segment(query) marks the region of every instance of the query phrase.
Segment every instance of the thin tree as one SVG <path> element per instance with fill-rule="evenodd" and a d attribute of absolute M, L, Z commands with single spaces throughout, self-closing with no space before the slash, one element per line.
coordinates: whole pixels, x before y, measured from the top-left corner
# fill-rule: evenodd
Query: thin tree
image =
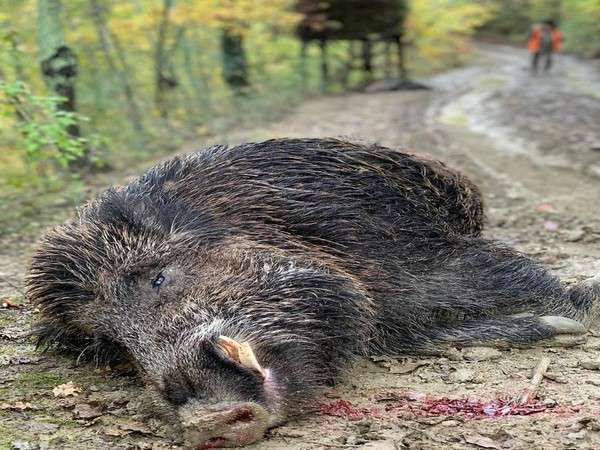
<path fill-rule="evenodd" d="M 43 77 L 48 87 L 64 100 L 57 105 L 62 111 L 76 112 L 76 102 L 75 79 L 77 75 L 77 60 L 74 52 L 65 42 L 61 16 L 61 5 L 60 0 L 38 0 L 37 5 L 38 18 L 37 25 L 37 31 L 40 66 Z M 89 166 L 89 149 L 85 148 L 82 155 L 72 161 L 72 166 L 77 167 Z M 81 131 L 78 124 L 71 124 L 67 130 L 72 137 L 77 138 L 81 137 Z"/>
<path fill-rule="evenodd" d="M 400 24 L 398 29 L 398 33 L 395 37 L 397 48 L 398 77 L 403 81 L 408 80 L 409 77 L 405 62 L 405 56 L 404 49 L 405 45 L 406 23 L 406 19 L 408 15 L 408 0 L 398 0 L 398 4 Z"/>
<path fill-rule="evenodd" d="M 168 109 L 167 105 L 168 91 L 178 86 L 175 78 L 169 70 L 169 53 L 166 44 L 169 25 L 170 13 L 173 4 L 172 0 L 163 0 L 163 6 L 159 23 L 156 43 L 155 46 L 155 103 L 158 111 L 161 118 L 166 119 L 168 116 Z"/>
<path fill-rule="evenodd" d="M 111 73 L 118 79 L 126 101 L 131 122 L 134 129 L 139 137 L 143 138 L 144 134 L 144 129 L 139 108 L 134 93 L 133 86 L 128 74 L 131 72 L 126 64 L 126 59 L 123 53 L 123 50 L 117 37 L 109 32 L 106 22 L 105 16 L 105 12 L 101 3 L 97 0 L 89 0 L 91 17 L 95 26 L 98 37 L 106 62 Z M 120 67 L 115 60 L 111 48 L 111 43 L 115 50 L 118 58 L 121 64 Z"/>
<path fill-rule="evenodd" d="M 244 47 L 244 43 L 242 34 L 231 29 L 225 28 L 221 34 L 221 47 L 222 53 L 223 75 L 226 82 L 236 94 L 243 94 L 249 85 L 248 76 L 248 65 Z"/>

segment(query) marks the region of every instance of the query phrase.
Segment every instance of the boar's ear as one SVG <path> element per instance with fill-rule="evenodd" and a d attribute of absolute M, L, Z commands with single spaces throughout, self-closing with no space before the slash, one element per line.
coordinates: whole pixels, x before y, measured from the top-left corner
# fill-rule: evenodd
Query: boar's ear
<path fill-rule="evenodd" d="M 239 343 L 232 339 L 225 336 L 219 336 L 217 340 L 217 346 L 224 352 L 234 361 L 244 367 L 259 372 L 264 378 L 265 374 L 265 370 L 259 364 L 249 343 L 245 342 Z"/>

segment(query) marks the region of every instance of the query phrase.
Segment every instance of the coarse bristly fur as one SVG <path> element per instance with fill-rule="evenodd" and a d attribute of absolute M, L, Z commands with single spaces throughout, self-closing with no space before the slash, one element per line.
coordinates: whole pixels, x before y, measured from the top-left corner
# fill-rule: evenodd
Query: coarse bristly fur
<path fill-rule="evenodd" d="M 524 345 L 553 338 L 577 321 L 589 323 L 599 291 L 597 281 L 566 289 L 558 279 L 528 257 L 480 237 L 484 219 L 480 192 L 468 179 L 440 163 L 374 145 L 366 146 L 333 139 L 281 139 L 232 147 L 216 146 L 157 166 L 124 187 L 110 189 L 80 210 L 77 216 L 47 233 L 33 258 L 27 282 L 28 297 L 42 312 L 36 330 L 40 345 L 73 352 L 83 358 L 104 361 L 124 360 L 133 362 L 144 377 L 175 408 L 190 403 L 255 402 L 280 419 L 294 411 L 324 385 L 339 378 L 353 358 L 368 353 L 434 353 L 446 345 L 461 346 L 477 344 Z M 266 379 L 228 360 L 214 344 L 220 335 L 250 343 L 260 364 L 269 371 Z"/>

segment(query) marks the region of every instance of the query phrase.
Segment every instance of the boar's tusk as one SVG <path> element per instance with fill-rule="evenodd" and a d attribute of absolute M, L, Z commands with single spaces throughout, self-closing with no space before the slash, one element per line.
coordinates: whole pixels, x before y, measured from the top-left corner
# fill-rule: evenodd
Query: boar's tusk
<path fill-rule="evenodd" d="M 243 342 L 240 347 L 239 350 L 240 363 L 244 366 L 248 368 L 258 371 L 261 375 L 265 376 L 265 372 L 258 362 L 254 353 L 251 347 L 248 342 Z"/>
<path fill-rule="evenodd" d="M 226 336 L 220 336 L 217 340 L 217 344 L 221 350 L 222 350 L 232 359 L 236 362 L 245 367 L 256 371 L 265 377 L 265 372 L 258 362 L 256 357 L 249 343 L 247 342 L 240 343 Z"/>
<path fill-rule="evenodd" d="M 240 362 L 239 352 L 240 344 L 236 341 L 232 339 L 225 336 L 219 336 L 217 340 L 217 344 L 219 348 L 225 352 L 230 358 L 237 362 Z"/>

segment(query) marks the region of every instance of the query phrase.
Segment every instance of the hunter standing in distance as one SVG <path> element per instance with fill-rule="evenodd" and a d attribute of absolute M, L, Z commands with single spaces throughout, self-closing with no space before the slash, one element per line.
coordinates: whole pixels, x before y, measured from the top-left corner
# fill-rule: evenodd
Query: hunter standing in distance
<path fill-rule="evenodd" d="M 538 71 L 538 66 L 540 59 L 544 58 L 544 71 L 548 72 L 552 65 L 552 54 L 560 52 L 561 47 L 562 35 L 554 20 L 549 19 L 540 24 L 536 24 L 533 28 L 529 36 L 528 43 L 528 48 L 532 56 L 532 63 L 531 70 L 535 75 Z"/>

